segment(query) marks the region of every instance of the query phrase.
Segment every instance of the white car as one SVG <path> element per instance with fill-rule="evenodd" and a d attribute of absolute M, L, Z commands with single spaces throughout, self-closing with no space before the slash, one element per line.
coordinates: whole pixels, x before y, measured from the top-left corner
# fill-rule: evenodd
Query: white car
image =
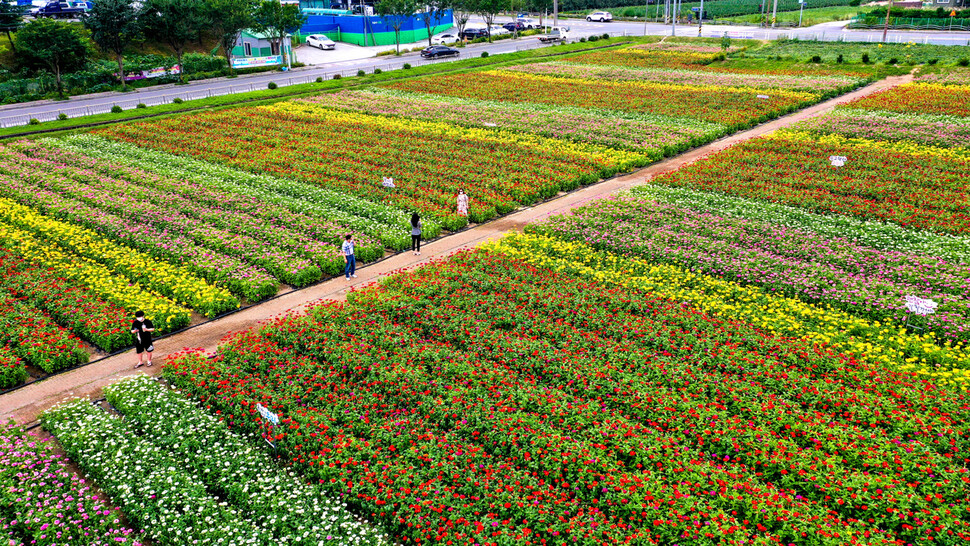
<path fill-rule="evenodd" d="M 598 11 L 590 14 L 585 18 L 589 22 L 595 21 L 602 22 L 612 21 L 613 17 L 612 13 L 604 11 Z"/>
<path fill-rule="evenodd" d="M 490 29 L 491 36 L 497 36 L 506 34 L 510 34 L 509 30 L 499 25 L 493 25 Z"/>
<path fill-rule="evenodd" d="M 538 23 L 534 20 L 530 18 L 526 17 L 519 17 L 516 21 L 525 25 L 526 29 L 530 29 L 539 28 Z"/>
<path fill-rule="evenodd" d="M 455 33 L 447 33 L 432 37 L 432 45 L 441 45 L 453 43 L 459 41 L 458 35 Z"/>
<path fill-rule="evenodd" d="M 324 50 L 334 50 L 336 44 L 330 38 L 325 35 L 317 34 L 307 36 L 306 43 L 307 47 L 315 47 Z"/>

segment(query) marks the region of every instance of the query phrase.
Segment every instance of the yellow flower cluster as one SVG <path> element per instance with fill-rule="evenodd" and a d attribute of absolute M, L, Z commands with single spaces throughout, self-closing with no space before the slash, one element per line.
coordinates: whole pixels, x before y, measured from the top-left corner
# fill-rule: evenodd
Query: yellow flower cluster
<path fill-rule="evenodd" d="M 820 143 L 824 145 L 843 147 L 852 147 L 864 150 L 879 150 L 902 153 L 915 156 L 934 157 L 963 160 L 970 160 L 970 148 L 946 148 L 923 144 L 907 140 L 897 141 L 884 141 L 850 137 L 836 134 L 816 135 L 808 132 L 783 130 L 771 133 L 762 138 L 772 140 L 783 140 L 802 143 Z"/>
<path fill-rule="evenodd" d="M 291 116 L 311 116 L 315 121 L 340 126 L 363 124 L 382 127 L 389 131 L 412 131 L 426 135 L 448 138 L 469 139 L 507 145 L 513 145 L 571 155 L 591 160 L 598 164 L 617 168 L 621 170 L 645 164 L 648 160 L 643 154 L 611 148 L 594 144 L 548 138 L 534 134 L 522 133 L 493 128 L 470 128 L 447 123 L 411 119 L 387 117 L 334 110 L 313 103 L 292 101 L 277 103 L 258 107 L 265 110 Z"/>
<path fill-rule="evenodd" d="M 570 78 L 570 82 L 583 82 L 596 85 L 635 88 L 656 92 L 660 101 L 665 93 L 681 93 L 687 90 L 697 90 L 721 93 L 747 93 L 758 95 L 766 93 L 765 89 L 735 86 L 703 85 L 692 85 L 676 84 L 629 80 L 619 81 L 608 81 L 585 78 Z M 530 74 L 520 72 L 491 70 L 482 72 L 482 74 L 494 76 L 509 77 L 526 81 L 539 81 L 548 83 L 552 90 L 563 81 L 561 77 Z M 815 94 L 810 93 L 776 89 L 771 89 L 770 93 L 771 97 L 777 99 L 787 99 L 786 102 L 799 103 L 815 102 L 818 98 Z"/>
<path fill-rule="evenodd" d="M 603 282 L 652 291 L 663 298 L 687 302 L 708 313 L 744 322 L 766 331 L 815 343 L 823 343 L 837 351 L 851 354 L 858 359 L 892 369 L 928 375 L 941 383 L 965 390 L 970 386 L 970 352 L 966 347 L 939 342 L 933 335 L 913 335 L 894 325 L 863 319 L 829 307 L 809 304 L 799 300 L 770 294 L 757 288 L 744 286 L 715 277 L 698 274 L 676 266 L 658 264 L 594 250 L 587 245 L 534 235 L 512 234 L 497 241 L 486 243 L 484 248 L 555 270 L 583 276 Z"/>
<path fill-rule="evenodd" d="M 226 290 L 212 285 L 185 268 L 164 262 L 136 250 L 111 242 L 91 230 L 51 218 L 8 199 L 0 198 L 0 221 L 28 231 L 39 239 L 106 266 L 114 275 L 145 286 L 211 317 L 219 313 L 240 307 L 238 299 Z"/>
<path fill-rule="evenodd" d="M 191 316 L 188 309 L 165 297 L 147 290 L 143 287 L 131 284 L 127 279 L 115 275 L 112 271 L 88 258 L 65 252 L 55 245 L 40 241 L 29 233 L 4 223 L 0 223 L 0 245 L 29 260 L 55 270 L 59 275 L 91 290 L 101 298 L 117 305 L 132 313 L 136 310 L 142 310 L 156 325 L 156 329 L 162 332 L 174 330 L 189 324 Z"/>

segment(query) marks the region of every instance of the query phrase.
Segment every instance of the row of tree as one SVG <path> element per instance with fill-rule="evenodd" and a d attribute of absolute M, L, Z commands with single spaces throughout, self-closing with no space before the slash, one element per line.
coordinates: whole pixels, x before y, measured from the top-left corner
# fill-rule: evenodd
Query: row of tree
<path fill-rule="evenodd" d="M 447 10 L 452 10 L 454 23 L 459 34 L 463 31 L 472 15 L 479 15 L 485 22 L 489 31 L 499 13 L 524 11 L 535 13 L 541 13 L 553 7 L 553 0 L 379 0 L 376 6 L 376 11 L 395 32 L 395 37 L 398 54 L 400 50 L 400 32 L 405 23 L 416 13 L 423 22 L 428 34 L 428 41 L 430 46 L 434 27 L 442 23 Z"/>
<path fill-rule="evenodd" d="M 281 4 L 280 0 L 148 0 L 137 3 L 133 0 L 97 0 L 90 11 L 82 17 L 82 23 L 90 32 L 90 38 L 102 51 L 115 57 L 121 82 L 125 87 L 124 51 L 136 40 L 147 39 L 166 44 L 172 49 L 178 61 L 180 73 L 186 46 L 205 33 L 216 34 L 232 72 L 231 53 L 244 29 L 252 29 L 266 34 L 275 53 L 279 52 L 286 36 L 300 28 L 306 20 L 296 4 Z M 11 41 L 17 55 L 35 59 L 55 75 L 61 93 L 61 74 L 84 64 L 86 47 L 78 47 L 79 34 L 69 25 L 41 19 L 20 27 L 23 13 L 19 8 L 1 0 L 0 25 L 8 32 L 19 29 L 16 41 Z"/>

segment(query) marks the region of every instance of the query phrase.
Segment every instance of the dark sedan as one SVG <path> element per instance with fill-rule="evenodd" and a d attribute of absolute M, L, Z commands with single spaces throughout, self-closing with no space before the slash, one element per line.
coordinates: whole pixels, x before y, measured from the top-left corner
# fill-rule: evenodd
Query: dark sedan
<path fill-rule="evenodd" d="M 454 56 L 459 56 L 460 52 L 456 49 L 441 45 L 437 45 L 428 47 L 421 51 L 421 56 L 424 58 L 432 58 Z"/>
<path fill-rule="evenodd" d="M 503 28 L 507 29 L 509 32 L 513 32 L 517 31 L 520 32 L 524 31 L 528 29 L 527 25 L 521 22 L 510 22 L 503 25 Z"/>
<path fill-rule="evenodd" d="M 488 37 L 488 31 L 483 28 L 465 28 L 459 35 L 460 38 L 464 40 L 473 40 L 479 38 L 484 38 Z"/>

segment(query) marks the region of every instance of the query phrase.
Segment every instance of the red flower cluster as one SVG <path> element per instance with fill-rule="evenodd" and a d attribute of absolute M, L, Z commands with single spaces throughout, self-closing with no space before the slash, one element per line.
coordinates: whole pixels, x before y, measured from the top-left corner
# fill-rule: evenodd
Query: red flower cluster
<path fill-rule="evenodd" d="M 173 357 L 164 372 L 171 381 L 195 395 L 235 427 L 258 430 L 257 402 L 269 407 L 283 418 L 273 437 L 294 466 L 383 524 L 405 544 L 791 544 L 857 544 L 958 543 L 970 539 L 967 527 L 970 399 L 913 376 L 871 367 L 822 347 L 768 335 L 751 326 L 716 319 L 680 303 L 580 279 L 480 251 L 393 278 L 380 287 L 352 294 L 348 303 L 319 305 L 308 316 L 281 318 L 254 332 L 233 336 L 213 358 L 195 351 Z"/>

